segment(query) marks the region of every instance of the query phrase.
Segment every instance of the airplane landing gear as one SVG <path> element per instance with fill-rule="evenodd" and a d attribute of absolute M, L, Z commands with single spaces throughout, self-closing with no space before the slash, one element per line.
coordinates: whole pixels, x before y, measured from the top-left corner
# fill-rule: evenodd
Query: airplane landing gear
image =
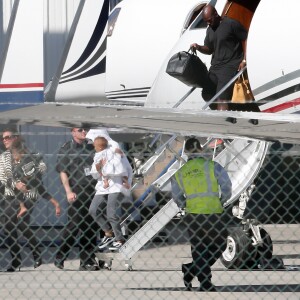
<path fill-rule="evenodd" d="M 248 220 L 243 224 L 243 228 L 235 227 L 229 234 L 227 238 L 227 246 L 220 259 L 222 263 L 226 268 L 231 269 L 256 269 L 265 262 L 272 259 L 273 251 L 273 246 L 272 241 L 270 236 L 265 229 L 261 228 L 261 226 L 256 224 L 254 220 Z"/>

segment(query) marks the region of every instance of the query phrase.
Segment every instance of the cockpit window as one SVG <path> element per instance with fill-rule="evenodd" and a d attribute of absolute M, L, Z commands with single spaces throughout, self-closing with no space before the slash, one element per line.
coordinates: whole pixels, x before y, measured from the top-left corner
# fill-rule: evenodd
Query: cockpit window
<path fill-rule="evenodd" d="M 203 20 L 202 15 L 202 11 L 204 7 L 207 4 L 200 4 L 202 5 L 198 5 L 189 16 L 186 21 L 184 28 L 184 30 L 185 30 L 190 27 L 190 29 L 193 29 L 206 28 L 207 26 L 206 22 Z"/>

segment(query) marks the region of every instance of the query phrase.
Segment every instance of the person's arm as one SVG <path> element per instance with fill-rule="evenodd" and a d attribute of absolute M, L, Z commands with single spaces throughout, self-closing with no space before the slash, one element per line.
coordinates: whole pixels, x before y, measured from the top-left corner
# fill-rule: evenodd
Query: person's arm
<path fill-rule="evenodd" d="M 101 167 L 99 163 L 93 162 L 93 164 L 90 171 L 90 175 L 95 179 L 97 180 L 101 178 L 100 171 L 101 173 Z"/>
<path fill-rule="evenodd" d="M 68 171 L 68 167 L 74 162 L 71 162 L 69 152 L 70 146 L 70 142 L 67 142 L 60 148 L 56 165 L 56 171 L 59 173 L 61 181 L 65 190 L 67 198 L 67 200 L 70 204 L 74 202 L 76 199 L 77 195 L 72 190 L 70 185 Z"/>
<path fill-rule="evenodd" d="M 230 199 L 232 192 L 232 184 L 227 172 L 219 163 L 215 162 L 214 163 L 214 173 L 220 187 L 221 191 L 221 200 L 223 203 L 229 199 Z"/>
<path fill-rule="evenodd" d="M 246 65 L 246 56 L 247 42 L 248 32 L 246 28 L 239 22 L 236 20 L 231 20 L 231 27 L 232 25 L 233 32 L 237 39 L 241 42 L 243 50 L 243 58 L 239 65 L 238 70 L 239 71 L 245 67 Z"/>
<path fill-rule="evenodd" d="M 40 181 L 37 188 L 39 195 L 43 198 L 51 202 L 55 209 L 56 216 L 60 216 L 61 212 L 61 208 L 59 202 L 48 193 L 45 188 L 42 181 L 40 179 Z"/>
<path fill-rule="evenodd" d="M 210 55 L 214 52 L 211 49 L 204 45 L 200 45 L 196 43 L 192 43 L 194 44 L 191 44 L 190 48 L 192 49 L 190 50 L 196 51 L 196 50 L 202 53 L 203 54 Z"/>
<path fill-rule="evenodd" d="M 55 209 L 55 213 L 57 217 L 61 215 L 61 208 L 59 203 L 55 198 L 51 197 L 50 201 L 54 207 Z"/>
<path fill-rule="evenodd" d="M 61 171 L 60 174 L 60 178 L 66 193 L 67 199 L 70 204 L 74 202 L 75 201 L 77 196 L 76 193 L 73 192 L 70 186 L 68 174 L 65 172 Z"/>
<path fill-rule="evenodd" d="M 127 174 L 125 167 L 124 169 L 122 163 L 122 159 L 121 155 L 117 153 L 111 152 L 111 156 L 102 167 L 102 172 L 103 176 L 113 177 L 122 176 L 126 176 Z"/>
<path fill-rule="evenodd" d="M 186 204 L 185 198 L 184 194 L 178 184 L 175 178 L 175 176 L 172 176 L 171 179 L 171 183 L 172 197 L 174 201 L 177 205 L 178 207 L 182 209 L 185 208 Z"/>
<path fill-rule="evenodd" d="M 239 71 L 245 67 L 247 63 L 246 58 L 246 54 L 247 40 L 243 41 L 242 42 L 243 52 L 244 54 L 243 59 L 240 63 L 238 68 L 238 72 Z"/>
<path fill-rule="evenodd" d="M 22 182 L 13 178 L 12 165 L 11 161 L 12 161 L 11 153 L 8 150 L 1 154 L 0 161 L 0 179 L 3 185 L 6 186 L 12 191 L 16 189 L 22 192 L 22 193 L 26 193 L 28 191 L 26 187 L 25 183 Z"/>

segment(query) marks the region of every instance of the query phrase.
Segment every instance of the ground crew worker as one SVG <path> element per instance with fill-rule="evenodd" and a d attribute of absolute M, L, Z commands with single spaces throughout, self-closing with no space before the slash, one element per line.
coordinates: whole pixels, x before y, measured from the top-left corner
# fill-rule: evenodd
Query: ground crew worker
<path fill-rule="evenodd" d="M 215 287 L 211 281 L 211 267 L 221 255 L 226 247 L 227 230 L 224 221 L 227 222 L 222 203 L 231 197 L 231 189 L 232 187 L 230 179 L 224 168 L 216 162 L 202 152 L 202 148 L 199 141 L 195 138 L 191 138 L 186 141 L 185 150 L 189 160 L 178 170 L 172 178 L 172 192 L 174 200 L 180 208 L 185 208 L 186 213 L 184 217 L 183 221 L 188 227 L 189 237 L 191 245 L 192 263 L 182 265 L 183 279 L 187 290 L 191 290 L 193 277 L 197 276 L 200 283 L 199 291 L 216 291 Z M 219 186 L 221 191 L 221 199 L 220 197 Z"/>

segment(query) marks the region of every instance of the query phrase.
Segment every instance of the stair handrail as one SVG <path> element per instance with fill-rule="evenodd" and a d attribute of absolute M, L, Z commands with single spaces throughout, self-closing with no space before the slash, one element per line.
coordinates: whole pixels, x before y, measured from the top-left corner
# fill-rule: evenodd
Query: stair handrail
<path fill-rule="evenodd" d="M 238 72 L 236 75 L 231 78 L 228 82 L 219 92 L 215 94 L 215 96 L 205 103 L 205 104 L 202 108 L 202 110 L 204 110 L 211 104 L 216 101 L 219 97 L 230 85 L 234 83 L 239 76 L 246 70 L 247 66 L 245 66 L 239 71 Z"/>

